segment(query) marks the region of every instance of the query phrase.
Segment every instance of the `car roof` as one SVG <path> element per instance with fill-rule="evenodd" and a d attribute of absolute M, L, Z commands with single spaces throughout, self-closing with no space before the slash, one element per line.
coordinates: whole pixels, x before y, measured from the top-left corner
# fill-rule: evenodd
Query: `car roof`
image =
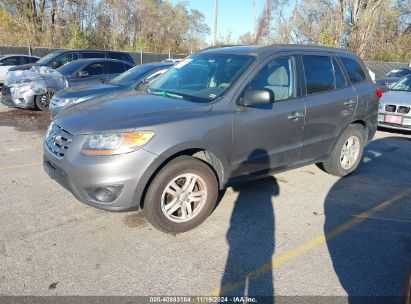
<path fill-rule="evenodd" d="M 124 53 L 128 54 L 127 52 L 119 51 L 106 50 L 94 49 L 59 49 L 59 50 L 52 51 L 57 53 L 70 52 L 82 52 L 80 53 L 89 52 L 96 52 L 113 53 Z"/>
<path fill-rule="evenodd" d="M 219 47 L 213 47 L 207 48 L 198 52 L 199 53 L 210 53 L 229 54 L 246 55 L 259 56 L 262 54 L 269 52 L 291 51 L 300 50 L 298 51 L 308 50 L 312 50 L 328 52 L 336 52 L 348 54 L 353 54 L 352 52 L 342 49 L 328 47 L 322 46 L 308 45 L 286 44 L 276 44 L 267 46 L 249 45 L 239 45 L 241 46 L 234 45 Z"/>
<path fill-rule="evenodd" d="M 13 56 L 21 56 L 28 57 L 39 58 L 38 56 L 23 54 L 3 54 L 5 55 L 0 55 L 1 58 Z"/>
<path fill-rule="evenodd" d="M 129 65 L 131 65 L 130 62 L 120 60 L 116 59 L 106 58 L 88 58 L 84 59 L 80 59 L 69 62 L 64 65 L 71 64 L 76 64 L 80 65 L 95 62 L 116 62 L 125 63 Z"/>

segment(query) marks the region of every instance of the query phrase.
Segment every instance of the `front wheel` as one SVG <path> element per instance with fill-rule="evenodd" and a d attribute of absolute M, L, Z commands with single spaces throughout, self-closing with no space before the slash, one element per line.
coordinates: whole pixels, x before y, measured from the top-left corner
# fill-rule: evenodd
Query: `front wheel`
<path fill-rule="evenodd" d="M 358 166 L 361 161 L 366 140 L 364 127 L 362 125 L 354 124 L 347 127 L 345 131 L 341 135 L 327 159 L 323 162 L 316 165 L 326 172 L 333 175 L 342 177 L 352 173 Z"/>
<path fill-rule="evenodd" d="M 35 97 L 35 103 L 37 108 L 42 111 L 48 111 L 51 98 L 53 94 L 50 92 L 46 92 L 45 94 L 39 95 Z"/>
<path fill-rule="evenodd" d="M 154 227 L 164 232 L 173 233 L 181 233 L 192 229 L 198 226 L 210 215 L 216 204 L 218 193 L 218 185 L 216 177 L 213 171 L 207 164 L 200 160 L 189 156 L 180 156 L 168 163 L 157 175 L 153 180 L 149 187 L 145 197 L 143 211 L 146 218 Z"/>

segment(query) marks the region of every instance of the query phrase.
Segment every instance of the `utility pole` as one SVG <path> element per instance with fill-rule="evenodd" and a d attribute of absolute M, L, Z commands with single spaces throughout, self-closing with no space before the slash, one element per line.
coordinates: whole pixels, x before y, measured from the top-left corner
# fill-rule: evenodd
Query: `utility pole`
<path fill-rule="evenodd" d="M 216 45 L 218 32 L 217 26 L 218 22 L 218 0 L 214 0 L 214 29 L 213 46 L 215 46 Z"/>
<path fill-rule="evenodd" d="M 256 36 L 257 28 L 256 13 L 256 0 L 253 0 L 253 23 L 254 27 L 253 29 L 254 35 L 253 33 L 254 38 Z"/>

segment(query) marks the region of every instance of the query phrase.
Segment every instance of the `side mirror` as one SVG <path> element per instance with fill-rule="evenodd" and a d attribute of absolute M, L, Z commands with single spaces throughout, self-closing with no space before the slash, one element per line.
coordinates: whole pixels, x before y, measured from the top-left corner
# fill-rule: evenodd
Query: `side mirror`
<path fill-rule="evenodd" d="M 77 74 L 78 77 L 81 78 L 88 77 L 89 75 L 90 74 L 86 71 L 79 71 Z"/>
<path fill-rule="evenodd" d="M 261 90 L 247 90 L 244 95 L 241 99 L 241 105 L 244 106 L 248 106 L 265 105 L 272 104 L 275 100 L 273 91 L 263 89 Z"/>
<path fill-rule="evenodd" d="M 53 61 L 52 63 L 52 67 L 55 68 L 55 69 L 60 67 L 62 65 L 57 61 Z"/>

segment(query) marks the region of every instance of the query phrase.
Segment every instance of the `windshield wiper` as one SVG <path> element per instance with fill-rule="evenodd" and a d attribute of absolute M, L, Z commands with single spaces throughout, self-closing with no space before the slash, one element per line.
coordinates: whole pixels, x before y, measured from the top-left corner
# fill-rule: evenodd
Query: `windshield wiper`
<path fill-rule="evenodd" d="M 185 98 L 181 95 L 176 94 L 171 92 L 163 91 L 165 90 L 159 91 L 152 91 L 148 89 L 147 91 L 152 94 L 154 95 L 161 96 L 166 96 L 172 98 L 178 99 L 182 99 Z"/>

